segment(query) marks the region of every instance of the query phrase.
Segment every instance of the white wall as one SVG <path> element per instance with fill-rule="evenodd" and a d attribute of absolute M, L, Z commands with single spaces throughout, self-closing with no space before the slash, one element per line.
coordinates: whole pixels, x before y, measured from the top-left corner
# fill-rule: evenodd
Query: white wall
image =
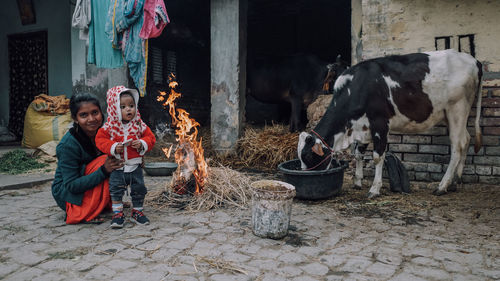
<path fill-rule="evenodd" d="M 35 24 L 22 26 L 16 0 L 3 0 L 0 12 L 0 118 L 7 122 L 9 111 L 9 76 L 7 36 L 12 34 L 44 30 L 48 30 L 48 83 L 50 95 L 58 95 L 65 94 L 70 97 L 72 90 L 71 46 L 70 28 L 71 16 L 70 1 L 50 0 L 33 0 L 33 5 L 35 10 L 36 20 Z"/>

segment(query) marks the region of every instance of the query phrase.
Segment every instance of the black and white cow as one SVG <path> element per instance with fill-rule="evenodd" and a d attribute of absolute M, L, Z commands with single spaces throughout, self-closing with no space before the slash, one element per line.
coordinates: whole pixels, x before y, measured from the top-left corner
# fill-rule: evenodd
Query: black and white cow
<path fill-rule="evenodd" d="M 291 107 L 290 114 L 290 131 L 297 131 L 303 129 L 304 125 L 301 119 L 302 111 L 320 95 L 329 89 L 333 84 L 340 73 L 349 66 L 338 56 L 336 62 L 329 64 L 322 61 L 314 55 L 310 55 L 298 54 L 298 55 L 279 57 L 265 57 L 249 60 L 248 75 L 248 93 L 257 100 L 261 102 L 274 104 L 289 103 Z"/>
<path fill-rule="evenodd" d="M 387 144 L 388 132 L 401 133 L 419 133 L 429 129 L 444 119 L 448 125 L 451 148 L 451 159 L 445 174 L 434 193 L 440 195 L 455 187 L 455 180 L 460 180 L 464 166 L 470 139 L 466 126 L 473 101 L 477 95 L 477 110 L 475 122 L 475 152 L 481 148 L 481 135 L 479 124 L 481 106 L 482 64 L 469 55 L 452 50 L 439 51 L 382 57 L 364 61 L 344 71 L 338 78 L 334 85 L 334 96 L 324 116 L 311 133 L 302 132 L 299 137 L 298 154 L 303 169 L 326 169 L 330 162 L 324 158 L 333 157 L 329 150 L 330 144 L 333 151 L 344 150 L 354 142 L 365 144 L 372 142 L 374 146 L 373 155 L 375 166 L 375 176 L 368 195 L 371 198 L 379 195 L 382 184 L 382 172 Z M 361 187 L 363 172 L 360 152 L 358 149 L 356 156 L 355 186 Z"/>

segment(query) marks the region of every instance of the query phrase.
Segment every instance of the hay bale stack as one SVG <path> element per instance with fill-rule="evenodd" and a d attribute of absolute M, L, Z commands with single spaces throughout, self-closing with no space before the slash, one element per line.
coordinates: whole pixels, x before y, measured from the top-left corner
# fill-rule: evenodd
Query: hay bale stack
<path fill-rule="evenodd" d="M 329 94 L 331 95 L 321 95 L 312 103 L 308 106 L 307 111 L 307 115 L 308 123 L 306 127 L 308 129 L 313 129 L 319 122 L 325 113 L 327 108 L 329 105 L 332 99 L 333 95 Z"/>

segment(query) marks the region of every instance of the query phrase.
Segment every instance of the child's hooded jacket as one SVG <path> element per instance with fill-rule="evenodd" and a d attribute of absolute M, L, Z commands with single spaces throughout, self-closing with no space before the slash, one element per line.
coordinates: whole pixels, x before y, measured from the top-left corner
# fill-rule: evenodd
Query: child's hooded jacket
<path fill-rule="evenodd" d="M 133 171 L 142 161 L 142 156 L 148 151 L 152 149 L 156 141 L 155 136 L 147 125 L 142 121 L 137 107 L 139 96 L 137 90 L 125 88 L 124 86 L 117 86 L 108 90 L 107 95 L 107 121 L 99 130 L 96 136 L 95 140 L 97 148 L 104 153 L 114 156 L 119 159 L 125 159 L 125 172 Z M 134 118 L 127 123 L 122 123 L 122 119 L 120 105 L 120 93 L 129 92 L 133 96 L 136 107 L 136 114 Z M 140 140 L 143 146 L 142 150 L 138 151 L 130 146 L 132 140 Z M 114 152 L 119 143 L 125 143 L 124 151 L 121 155 Z"/>

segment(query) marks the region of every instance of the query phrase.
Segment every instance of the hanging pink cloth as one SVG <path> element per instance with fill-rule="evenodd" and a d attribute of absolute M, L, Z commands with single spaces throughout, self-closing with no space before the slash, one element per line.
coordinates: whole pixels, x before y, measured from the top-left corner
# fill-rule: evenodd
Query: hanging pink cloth
<path fill-rule="evenodd" d="M 142 28 L 140 32 L 139 36 L 144 39 L 154 38 L 160 36 L 165 26 L 170 22 L 165 5 L 163 0 L 146 0 L 144 4 L 144 20 Z"/>

